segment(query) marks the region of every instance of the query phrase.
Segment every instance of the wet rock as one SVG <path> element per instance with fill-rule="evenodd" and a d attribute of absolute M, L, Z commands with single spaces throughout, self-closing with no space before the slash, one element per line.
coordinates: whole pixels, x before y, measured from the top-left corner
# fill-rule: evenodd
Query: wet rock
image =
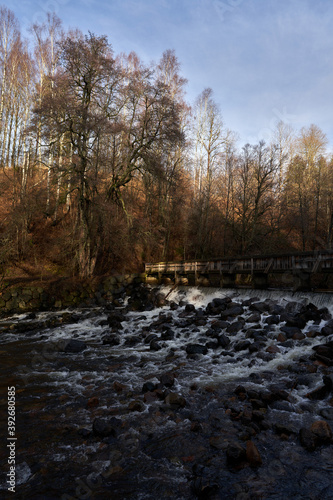
<path fill-rule="evenodd" d="M 251 311 L 256 311 L 261 313 L 265 312 L 269 312 L 270 308 L 270 306 L 268 302 L 254 302 L 249 307 Z"/>
<path fill-rule="evenodd" d="M 234 350 L 237 352 L 241 351 L 246 350 L 251 346 L 251 342 L 248 340 L 244 340 L 239 342 L 234 345 Z"/>
<path fill-rule="evenodd" d="M 235 334 L 239 332 L 243 327 L 245 322 L 244 320 L 240 321 L 236 321 L 230 324 L 226 329 L 227 333 L 231 334 Z"/>
<path fill-rule="evenodd" d="M 227 463 L 232 466 L 242 466 L 247 457 L 246 456 L 246 451 L 244 447 L 240 444 L 236 442 L 233 442 L 228 444 L 226 451 Z"/>
<path fill-rule="evenodd" d="M 189 344 L 186 346 L 186 350 L 187 354 L 191 355 L 196 354 L 203 354 L 203 355 L 207 354 L 208 350 L 206 346 L 205 345 L 197 344 Z"/>
<path fill-rule="evenodd" d="M 169 341 L 174 339 L 175 335 L 174 330 L 173 332 L 170 328 L 166 328 L 161 334 L 161 340 Z"/>
<path fill-rule="evenodd" d="M 139 412 L 140 412 L 144 411 L 145 407 L 145 405 L 140 401 L 134 400 L 136 401 L 131 401 L 128 406 L 128 410 L 134 412 L 134 411 Z"/>
<path fill-rule="evenodd" d="M 106 345 L 115 346 L 120 344 L 120 337 L 116 335 L 107 335 L 107 336 L 103 338 L 103 344 Z"/>
<path fill-rule="evenodd" d="M 162 385 L 167 387 L 171 387 L 174 385 L 175 379 L 175 375 L 172 373 L 170 371 L 159 376 L 159 380 Z"/>
<path fill-rule="evenodd" d="M 271 345 L 266 348 L 266 352 L 269 353 L 273 354 L 280 353 L 281 351 L 278 346 L 274 345 Z"/>
<path fill-rule="evenodd" d="M 260 454 L 257 448 L 254 443 L 250 440 L 249 439 L 246 443 L 246 459 L 252 468 L 253 467 L 258 467 L 262 465 L 262 459 Z"/>
<path fill-rule="evenodd" d="M 243 314 L 244 310 L 245 309 L 241 306 L 233 303 L 229 303 L 227 309 L 221 312 L 221 318 L 224 319 L 230 317 L 235 317 L 240 315 Z"/>
<path fill-rule="evenodd" d="M 230 340 L 226 335 L 222 334 L 218 336 L 217 339 L 219 346 L 223 347 L 221 348 L 225 348 L 230 344 Z"/>
<path fill-rule="evenodd" d="M 318 420 L 320 421 L 316 421 L 312 424 L 310 429 L 312 433 L 316 436 L 318 444 L 328 444 L 332 443 L 332 430 L 330 426 L 327 422 L 323 420 Z"/>
<path fill-rule="evenodd" d="M 189 313 L 195 312 L 196 310 L 195 306 L 192 304 L 186 304 L 185 307 L 185 311 Z"/>
<path fill-rule="evenodd" d="M 279 324 L 280 320 L 279 316 L 277 315 L 271 315 L 267 317 L 266 317 L 264 321 L 265 324 L 271 325 L 275 325 Z"/>
<path fill-rule="evenodd" d="M 99 404 L 99 399 L 97 397 L 93 397 L 89 399 L 87 403 L 87 408 L 91 409 L 92 408 L 96 408 Z"/>
<path fill-rule="evenodd" d="M 314 451 L 317 445 L 317 441 L 315 436 L 313 432 L 312 433 L 310 429 L 305 428 L 301 428 L 299 433 L 300 441 L 301 445 L 307 450 L 310 451 Z"/>
<path fill-rule="evenodd" d="M 133 335 L 125 340 L 125 345 L 131 347 L 133 347 L 141 342 L 142 339 L 141 338 L 139 335 Z"/>
<path fill-rule="evenodd" d="M 120 393 L 128 389 L 128 387 L 124 384 L 121 383 L 117 381 L 116 380 L 113 384 L 113 386 L 114 390 L 118 393 Z"/>
<path fill-rule="evenodd" d="M 231 324 L 229 322 L 222 320 L 214 320 L 213 322 L 212 320 L 211 327 L 214 330 L 222 331 L 220 330 L 225 329 Z"/>
<path fill-rule="evenodd" d="M 157 400 L 158 398 L 158 394 L 154 391 L 146 391 L 144 395 L 144 402 L 147 403 L 151 403 Z"/>
<path fill-rule="evenodd" d="M 332 430 L 329 424 L 324 420 L 315 421 L 311 426 L 310 429 L 306 428 L 302 428 L 300 431 L 300 439 L 301 445 L 309 451 L 313 451 L 319 446 L 332 444 L 333 440 Z"/>
<path fill-rule="evenodd" d="M 295 326 L 284 326 L 279 329 L 284 333 L 288 339 L 294 338 L 292 337 L 296 334 L 302 334 L 302 333 L 301 329 Z"/>
<path fill-rule="evenodd" d="M 65 339 L 67 340 L 63 340 L 59 341 L 58 345 L 60 350 L 67 353 L 79 353 L 86 349 L 87 345 L 82 341 L 74 339 Z"/>
<path fill-rule="evenodd" d="M 151 392 L 155 390 L 157 386 L 156 384 L 150 381 L 148 381 L 143 384 L 142 391 L 143 393 L 147 392 Z"/>
<path fill-rule="evenodd" d="M 150 350 L 153 351 L 158 351 L 162 349 L 162 348 L 158 341 L 154 339 L 150 343 Z"/>
<path fill-rule="evenodd" d="M 286 326 L 289 327 L 296 327 L 300 329 L 304 328 L 306 324 L 306 319 L 298 314 L 291 314 L 287 312 L 285 312 L 280 315 L 280 321 L 282 322 L 286 322 Z"/>
<path fill-rule="evenodd" d="M 324 408 L 320 410 L 320 415 L 324 418 L 328 420 L 333 420 L 333 408 L 327 407 L 329 408 Z"/>
<path fill-rule="evenodd" d="M 186 406 L 186 401 L 184 397 L 176 393 L 170 392 L 166 397 L 164 401 L 165 401 L 165 405 L 166 404 L 174 409 L 183 408 Z"/>
<path fill-rule="evenodd" d="M 93 423 L 93 433 L 94 435 L 102 438 L 111 436 L 115 437 L 117 433 L 117 430 L 120 428 L 121 424 L 121 420 L 114 417 L 113 417 L 109 419 L 96 418 Z"/>
<path fill-rule="evenodd" d="M 247 318 L 247 322 L 250 323 L 256 323 L 260 322 L 261 318 L 261 313 L 257 311 L 256 311 Z"/>

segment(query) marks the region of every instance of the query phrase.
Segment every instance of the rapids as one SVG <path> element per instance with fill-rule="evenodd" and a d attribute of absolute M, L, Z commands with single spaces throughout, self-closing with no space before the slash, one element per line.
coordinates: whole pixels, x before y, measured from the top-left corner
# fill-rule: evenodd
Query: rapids
<path fill-rule="evenodd" d="M 155 291 L 162 299 L 160 307 L 132 310 L 129 297 L 124 297 L 122 307 L 94 307 L 76 310 L 17 315 L 0 320 L 1 399 L 5 406 L 8 386 L 16 386 L 16 498 L 47 499 L 196 499 L 333 499 L 333 445 L 330 439 L 316 442 L 312 450 L 302 437 L 317 420 L 333 427 L 333 389 L 326 380 L 333 379 L 332 365 L 323 363 L 313 355 L 320 346 L 333 341 L 333 333 L 321 334 L 333 314 L 333 295 L 278 291 L 237 290 L 185 287 L 174 288 L 162 287 Z M 283 328 L 287 323 L 280 319 L 270 323 L 268 319 L 287 312 L 296 316 L 309 304 L 321 312 L 320 320 L 309 319 L 301 329 L 301 336 L 283 338 Z M 8 471 L 6 443 L 6 413 L 1 418 L 3 445 L 0 456 L 3 463 L 0 496 L 12 499 L 5 476 Z M 222 308 L 218 312 L 210 307 L 226 296 L 240 312 L 229 317 Z M 78 341 L 72 351 L 65 348 L 69 339 Z M 319 396 L 315 391 L 323 387 L 325 391 Z"/>

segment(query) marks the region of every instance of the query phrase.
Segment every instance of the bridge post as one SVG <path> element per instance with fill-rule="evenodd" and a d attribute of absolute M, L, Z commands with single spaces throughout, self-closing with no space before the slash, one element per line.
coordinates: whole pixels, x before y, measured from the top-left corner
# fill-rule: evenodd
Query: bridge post
<path fill-rule="evenodd" d="M 226 273 L 222 273 L 222 287 L 225 288 L 235 288 L 236 284 L 236 273 L 230 273 L 224 272 Z"/>
<path fill-rule="evenodd" d="M 262 273 L 254 272 L 252 276 L 252 279 L 253 285 L 255 289 L 266 289 L 268 286 L 268 274 L 266 273 Z"/>
<path fill-rule="evenodd" d="M 311 273 L 305 271 L 299 270 L 293 272 L 293 291 L 310 291 L 311 289 Z"/>

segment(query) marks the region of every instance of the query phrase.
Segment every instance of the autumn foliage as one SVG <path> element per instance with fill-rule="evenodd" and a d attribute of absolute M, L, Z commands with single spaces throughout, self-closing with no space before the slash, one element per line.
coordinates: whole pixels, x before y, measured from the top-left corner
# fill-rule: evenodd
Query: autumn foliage
<path fill-rule="evenodd" d="M 22 39 L 17 21 L 9 8 L 0 7 L 0 256 L 4 270 L 31 275 L 76 275 L 84 278 L 105 273 L 141 270 L 144 261 L 195 259 L 296 250 L 312 250 L 332 247 L 333 231 L 333 188 L 332 161 L 326 153 L 327 138 L 315 124 L 296 133 L 287 124 L 279 123 L 270 144 L 261 142 L 238 149 L 236 134 L 226 128 L 211 89 L 204 90 L 192 107 L 185 101 L 186 80 L 180 75 L 180 65 L 174 52 L 167 49 L 157 64 L 145 65 L 135 53 L 115 55 L 106 37 L 78 31 L 63 32 L 59 18 L 50 14 L 45 25 L 32 25 L 33 54 Z"/>

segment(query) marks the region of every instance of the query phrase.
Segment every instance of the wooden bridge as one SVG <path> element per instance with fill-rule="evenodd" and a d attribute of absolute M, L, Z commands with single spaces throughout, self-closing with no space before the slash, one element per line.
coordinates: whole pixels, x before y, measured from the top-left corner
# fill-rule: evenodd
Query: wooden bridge
<path fill-rule="evenodd" d="M 333 273 L 333 251 L 324 251 L 291 253 L 287 254 L 253 256 L 234 258 L 213 259 L 208 261 L 192 261 L 145 263 L 146 279 L 161 282 L 170 282 L 193 285 L 216 286 L 231 288 L 235 287 L 237 275 L 248 275 L 251 279 L 254 288 L 267 288 L 269 283 L 269 275 L 279 275 L 278 280 L 281 284 L 292 285 L 294 290 L 312 290 L 311 278 L 320 273 Z"/>

